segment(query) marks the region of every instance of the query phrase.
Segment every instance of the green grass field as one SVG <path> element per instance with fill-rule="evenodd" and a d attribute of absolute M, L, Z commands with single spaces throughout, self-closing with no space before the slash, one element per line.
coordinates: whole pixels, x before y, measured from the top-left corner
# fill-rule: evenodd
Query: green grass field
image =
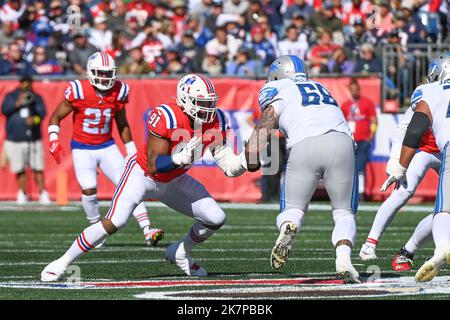
<path fill-rule="evenodd" d="M 337 282 L 334 273 L 334 251 L 331 244 L 332 217 L 330 211 L 309 211 L 301 232 L 297 238 L 289 260 L 282 272 L 272 272 L 269 262 L 270 251 L 278 234 L 275 225 L 276 209 L 226 209 L 228 220 L 226 225 L 208 241 L 194 250 L 192 255 L 211 275 L 205 279 L 194 279 L 184 276 L 177 266 L 164 260 L 164 249 L 170 243 L 181 238 L 191 225 L 190 219 L 167 208 L 150 208 L 153 225 L 164 228 L 166 238 L 155 247 L 150 248 L 143 246 L 143 237 L 134 219 L 126 227 L 108 240 L 107 246 L 86 255 L 76 263 L 81 272 L 81 283 L 68 283 L 63 280 L 59 285 L 44 285 L 39 282 L 40 273 L 47 263 L 57 258 L 64 252 L 87 223 L 81 207 L 73 207 L 64 212 L 53 206 L 45 209 L 37 207 L 5 208 L 0 210 L 0 299 L 135 299 L 146 298 L 155 299 L 176 298 L 189 299 L 193 297 L 214 298 L 291 298 L 332 298 L 348 296 L 352 298 L 409 299 L 450 299 L 450 272 L 445 268 L 432 283 L 418 285 L 413 282 L 414 272 L 400 273 L 392 271 L 390 265 L 393 254 L 402 246 L 412 233 L 417 223 L 427 213 L 407 212 L 400 213 L 381 241 L 378 250 L 379 260 L 366 263 L 361 262 L 358 257 L 359 250 L 369 231 L 375 212 L 361 211 L 357 214 L 358 237 L 353 255 L 355 266 L 362 275 L 369 276 L 379 268 L 381 272 L 381 279 L 372 284 L 344 285 Z M 432 256 L 433 246 L 431 242 L 416 255 L 415 269 L 419 268 L 428 256 Z M 254 285 L 251 281 L 274 278 L 274 283 Z M 219 280 L 214 282 L 174 283 L 187 280 Z M 243 280 L 238 283 L 225 283 L 224 280 Z"/>

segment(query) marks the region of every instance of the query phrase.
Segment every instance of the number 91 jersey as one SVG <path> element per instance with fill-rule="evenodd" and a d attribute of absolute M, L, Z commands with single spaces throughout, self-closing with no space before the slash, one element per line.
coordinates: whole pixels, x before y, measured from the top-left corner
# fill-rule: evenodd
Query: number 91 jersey
<path fill-rule="evenodd" d="M 70 102 L 73 108 L 73 138 L 74 142 L 89 145 L 100 145 L 112 140 L 112 121 L 117 111 L 121 110 L 128 101 L 129 86 L 125 83 L 120 81 L 116 81 L 113 87 L 103 94 L 98 93 L 88 80 L 75 80 L 70 82 L 65 92 L 65 99 Z"/>
<path fill-rule="evenodd" d="M 287 78 L 266 83 L 260 91 L 258 99 L 262 112 L 267 106 L 271 105 L 278 116 L 280 130 L 287 137 L 287 147 L 289 148 L 298 142 L 306 138 L 321 135 L 331 131 L 335 131 L 342 132 L 352 137 L 351 131 L 337 102 L 323 85 L 318 82 L 312 81 L 296 81 Z"/>

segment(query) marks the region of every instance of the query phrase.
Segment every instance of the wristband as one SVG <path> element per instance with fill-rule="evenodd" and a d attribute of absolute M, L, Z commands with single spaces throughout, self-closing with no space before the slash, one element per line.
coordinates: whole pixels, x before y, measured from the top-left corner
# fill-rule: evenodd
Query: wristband
<path fill-rule="evenodd" d="M 50 134 L 52 133 L 59 134 L 60 130 L 60 127 L 57 125 L 49 125 L 48 128 L 48 133 Z"/>
<path fill-rule="evenodd" d="M 129 142 L 125 144 L 126 152 L 128 154 L 133 154 L 137 152 L 136 146 L 134 142 L 132 141 Z"/>
<path fill-rule="evenodd" d="M 157 171 L 157 172 L 162 173 L 171 171 L 179 168 L 181 166 L 174 164 L 170 155 L 158 155 L 155 160 L 155 164 Z"/>
<path fill-rule="evenodd" d="M 377 124 L 375 123 L 373 123 L 370 127 L 371 132 L 374 133 L 376 132 L 377 128 Z"/>

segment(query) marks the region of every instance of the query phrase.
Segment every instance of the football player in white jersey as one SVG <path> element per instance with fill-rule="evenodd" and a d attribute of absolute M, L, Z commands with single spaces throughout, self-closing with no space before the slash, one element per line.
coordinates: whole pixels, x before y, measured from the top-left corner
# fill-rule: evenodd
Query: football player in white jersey
<path fill-rule="evenodd" d="M 332 235 L 332 242 L 336 250 L 336 272 L 348 282 L 359 282 L 359 275 L 353 266 L 350 258 L 356 235 L 355 217 L 358 201 L 357 180 L 354 157 L 355 144 L 344 116 L 336 101 L 321 83 L 309 80 L 307 72 L 302 60 L 296 56 L 288 55 L 277 58 L 271 65 L 268 72 L 268 81 L 259 94 L 259 101 L 262 113 L 260 122 L 253 132 L 246 146 L 247 167 L 251 172 L 260 167 L 252 162 L 267 145 L 267 138 L 271 130 L 279 129 L 287 139 L 287 146 L 290 150 L 280 203 L 280 212 L 276 221 L 280 233 L 271 254 L 271 267 L 277 271 L 285 265 L 295 237 L 300 229 L 318 181 L 323 178 L 331 203 L 335 225 Z"/>
<path fill-rule="evenodd" d="M 405 133 L 399 162 L 392 164 L 391 174 L 382 186 L 381 191 L 385 191 L 392 183 L 406 179 L 407 184 L 406 172 L 420 144 L 421 139 L 430 126 L 442 155 L 439 183 L 436 198 L 432 230 L 435 247 L 434 257 L 424 263 L 415 276 L 416 281 L 423 282 L 432 280 L 443 266 L 450 262 L 450 155 L 447 151 L 450 139 L 450 52 L 441 57 L 442 65 L 441 71 L 438 76 L 438 82 L 423 85 L 417 93 L 417 102 L 413 107 L 414 113 Z"/>
<path fill-rule="evenodd" d="M 420 145 L 406 173 L 407 185 L 404 183 L 399 183 L 386 201 L 379 208 L 366 242 L 362 247 L 360 253 L 360 258 L 364 261 L 376 259 L 376 247 L 381 236 L 394 218 L 396 213 L 403 207 L 414 194 L 418 186 L 429 169 L 434 169 L 438 174 L 441 163 L 441 158 L 442 154 L 436 144 L 434 136 L 429 128 L 422 138 Z M 422 220 L 417 226 L 413 235 L 394 257 L 392 264 L 393 271 L 407 271 L 411 270 L 414 254 L 419 248 L 432 239 L 432 224 L 433 214 L 430 214 Z M 391 173 L 390 167 L 399 161 L 402 143 L 408 126 L 414 113 L 413 108 L 422 96 L 422 85 L 419 85 L 412 95 L 411 102 L 411 106 L 404 115 L 398 126 L 398 137 L 392 145 L 390 159 L 387 165 L 386 170 L 388 177 Z M 432 59 L 432 61 L 429 66 L 428 79 L 428 84 L 437 81 L 442 69 L 442 58 Z"/>

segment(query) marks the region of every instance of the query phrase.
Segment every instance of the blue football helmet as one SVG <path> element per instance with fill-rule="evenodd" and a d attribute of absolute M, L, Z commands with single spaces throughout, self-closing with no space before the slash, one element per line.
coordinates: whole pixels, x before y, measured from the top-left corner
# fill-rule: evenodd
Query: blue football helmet
<path fill-rule="evenodd" d="M 268 75 L 267 82 L 286 78 L 290 78 L 296 80 L 303 81 L 308 80 L 308 73 L 305 65 L 303 61 L 298 57 L 294 55 L 285 55 L 277 58 L 270 66 L 268 71 Z"/>

